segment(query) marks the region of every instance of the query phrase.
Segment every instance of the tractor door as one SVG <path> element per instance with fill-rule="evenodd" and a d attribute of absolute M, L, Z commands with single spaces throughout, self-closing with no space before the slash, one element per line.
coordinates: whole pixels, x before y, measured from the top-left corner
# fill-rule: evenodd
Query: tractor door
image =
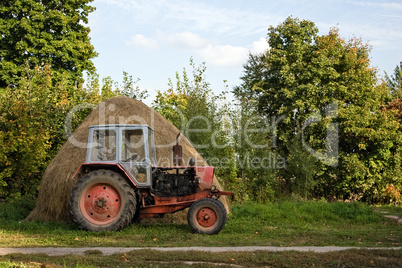
<path fill-rule="evenodd" d="M 155 164 L 155 152 L 152 129 L 146 126 L 128 126 L 124 127 L 121 127 L 120 138 L 121 136 L 121 154 L 119 160 L 120 165 L 123 167 L 136 182 L 138 186 L 151 186 L 151 166 Z"/>

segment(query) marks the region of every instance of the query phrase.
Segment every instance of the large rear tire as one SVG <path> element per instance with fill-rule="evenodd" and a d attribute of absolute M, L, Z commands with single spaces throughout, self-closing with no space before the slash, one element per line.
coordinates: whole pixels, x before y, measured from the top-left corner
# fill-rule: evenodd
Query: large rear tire
<path fill-rule="evenodd" d="M 76 184 L 72 190 L 69 205 L 69 210 L 73 220 L 82 229 L 90 231 L 117 231 L 126 227 L 132 220 L 136 212 L 137 204 L 136 194 L 133 187 L 118 173 L 108 170 L 103 169 L 90 172 L 81 178 Z"/>
<path fill-rule="evenodd" d="M 195 201 L 190 207 L 187 216 L 188 224 L 193 233 L 197 233 L 210 235 L 217 234 L 221 231 L 225 224 L 227 219 L 227 212 L 223 204 L 218 200 L 210 198 L 205 198 Z"/>

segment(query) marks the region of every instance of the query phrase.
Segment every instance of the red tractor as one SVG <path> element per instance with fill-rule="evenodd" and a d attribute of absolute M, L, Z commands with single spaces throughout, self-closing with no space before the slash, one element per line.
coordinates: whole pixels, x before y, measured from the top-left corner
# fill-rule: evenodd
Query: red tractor
<path fill-rule="evenodd" d="M 189 226 L 193 232 L 210 235 L 219 233 L 224 226 L 227 219 L 227 212 L 224 206 L 218 199 L 221 195 L 229 195 L 233 197 L 233 193 L 218 190 L 212 185 L 214 168 L 206 166 L 195 166 L 194 160 L 190 159 L 189 166 L 182 166 L 181 146 L 177 144 L 173 147 L 174 167 L 157 167 L 156 162 L 156 155 L 153 131 L 148 125 L 99 125 L 89 127 L 88 148 L 85 162 L 80 166 L 75 175 L 80 178 L 72 190 L 69 205 L 69 210 L 73 220 L 83 229 L 91 231 L 114 231 L 122 229 L 132 222 L 136 222 L 143 218 L 161 218 L 167 213 L 173 213 L 189 207 L 187 218 Z"/>

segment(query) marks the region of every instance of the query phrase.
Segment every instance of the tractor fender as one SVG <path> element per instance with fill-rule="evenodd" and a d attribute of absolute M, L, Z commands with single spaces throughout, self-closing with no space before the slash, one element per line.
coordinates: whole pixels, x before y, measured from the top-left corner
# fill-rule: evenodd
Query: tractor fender
<path fill-rule="evenodd" d="M 213 181 L 214 173 L 214 167 L 210 166 L 197 166 L 196 168 L 195 166 L 196 176 L 198 179 L 199 177 L 199 185 L 202 190 L 209 189 L 207 190 L 211 189 Z"/>
<path fill-rule="evenodd" d="M 137 187 L 137 185 L 135 181 L 131 177 L 118 163 L 82 163 L 75 173 L 73 177 L 74 178 L 78 177 L 78 179 L 77 180 L 83 176 L 85 174 L 92 171 L 100 169 L 108 169 L 116 172 L 120 174 L 127 179 L 127 180 L 132 186 Z"/>

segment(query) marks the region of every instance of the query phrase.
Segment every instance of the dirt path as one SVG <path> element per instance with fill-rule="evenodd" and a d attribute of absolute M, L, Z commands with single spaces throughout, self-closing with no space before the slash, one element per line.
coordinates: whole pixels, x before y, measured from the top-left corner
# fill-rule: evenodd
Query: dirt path
<path fill-rule="evenodd" d="M 134 247 L 95 247 L 73 248 L 62 247 L 58 248 L 54 247 L 32 248 L 0 248 L 0 255 L 5 255 L 14 253 L 31 254 L 46 254 L 50 256 L 59 256 L 71 254 L 78 255 L 84 255 L 89 251 L 98 251 L 105 255 L 109 255 L 117 253 L 124 253 L 136 250 L 144 250 L 169 251 L 194 251 L 217 252 L 232 252 L 255 251 L 301 251 L 324 252 L 339 251 L 353 249 L 376 249 L 397 250 L 401 250 L 402 247 L 386 247 L 388 248 L 380 247 L 343 247 L 331 246 L 317 247 L 313 246 L 299 247 L 282 247 L 260 246 L 247 246 L 245 247 L 167 247 L 163 248 L 155 247 L 148 247 L 144 248 Z"/>

